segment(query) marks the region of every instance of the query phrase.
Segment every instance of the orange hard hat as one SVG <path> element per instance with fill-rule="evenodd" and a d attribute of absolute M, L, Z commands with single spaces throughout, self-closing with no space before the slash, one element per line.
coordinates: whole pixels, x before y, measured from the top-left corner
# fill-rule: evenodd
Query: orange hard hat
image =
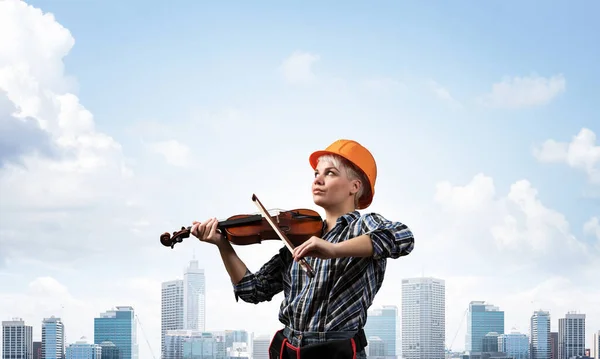
<path fill-rule="evenodd" d="M 309 161 L 313 169 L 316 169 L 318 160 L 321 155 L 332 154 L 338 155 L 349 161 L 364 173 L 369 182 L 370 194 L 361 198 L 358 204 L 358 209 L 365 209 L 371 204 L 375 191 L 375 185 L 377 174 L 377 168 L 375 160 L 371 153 L 364 147 L 357 142 L 352 140 L 341 139 L 334 142 L 325 149 L 313 152 L 309 157 Z"/>

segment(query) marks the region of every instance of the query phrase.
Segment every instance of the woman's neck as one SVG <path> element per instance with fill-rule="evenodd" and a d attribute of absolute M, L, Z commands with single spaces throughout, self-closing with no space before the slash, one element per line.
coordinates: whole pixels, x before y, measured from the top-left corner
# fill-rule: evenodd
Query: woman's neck
<path fill-rule="evenodd" d="M 342 216 L 346 214 L 356 210 L 353 204 L 342 206 L 338 208 L 325 209 L 325 219 L 327 226 L 327 232 L 329 232 L 335 225 L 338 219 Z"/>

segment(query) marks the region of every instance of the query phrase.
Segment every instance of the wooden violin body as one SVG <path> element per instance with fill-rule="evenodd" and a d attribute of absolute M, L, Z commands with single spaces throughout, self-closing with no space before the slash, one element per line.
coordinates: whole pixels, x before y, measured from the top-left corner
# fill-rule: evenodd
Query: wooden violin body
<path fill-rule="evenodd" d="M 323 221 L 321 217 L 316 211 L 308 209 L 298 209 L 286 211 L 282 211 L 275 215 L 271 215 L 253 193 L 252 200 L 258 208 L 261 214 L 235 215 L 224 221 L 219 222 L 217 227 L 226 238 L 233 244 L 242 245 L 258 244 L 265 240 L 281 239 L 292 254 L 294 247 L 304 242 L 313 236 L 322 237 Z M 167 231 L 160 236 L 160 242 L 165 246 L 173 248 L 175 244 L 190 236 L 191 227 L 181 227 L 181 230 L 174 232 L 172 237 Z M 315 273 L 311 266 L 304 258 L 300 258 L 299 263 L 310 278 L 314 278 Z"/>
<path fill-rule="evenodd" d="M 264 240 L 281 240 L 278 234 L 261 214 L 240 214 L 229 217 L 227 220 L 218 222 L 217 227 L 221 232 L 232 244 L 239 245 L 244 245 L 259 244 Z M 316 211 L 308 209 L 293 209 L 295 210 L 281 211 L 274 215 L 270 216 L 271 219 L 290 241 L 294 246 L 298 246 L 313 236 L 322 237 L 323 221 L 321 217 Z M 190 236 L 191 225 L 190 227 L 182 227 L 181 230 L 173 232 L 172 237 L 167 231 L 160 236 L 160 242 L 165 246 L 173 248 L 175 244 Z"/>

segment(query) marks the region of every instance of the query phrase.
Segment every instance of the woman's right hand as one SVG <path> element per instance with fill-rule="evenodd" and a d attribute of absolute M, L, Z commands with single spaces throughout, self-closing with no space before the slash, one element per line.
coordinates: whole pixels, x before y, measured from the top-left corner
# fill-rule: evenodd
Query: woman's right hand
<path fill-rule="evenodd" d="M 217 245 L 221 243 L 224 239 L 223 235 L 217 230 L 218 219 L 212 217 L 203 223 L 194 221 L 191 230 L 191 234 L 199 239 L 204 242 L 211 243 Z"/>

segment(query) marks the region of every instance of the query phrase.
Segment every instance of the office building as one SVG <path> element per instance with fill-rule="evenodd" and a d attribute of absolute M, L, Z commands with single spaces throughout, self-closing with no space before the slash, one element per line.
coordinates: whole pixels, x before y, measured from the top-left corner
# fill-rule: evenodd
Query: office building
<path fill-rule="evenodd" d="M 28 325 L 20 318 L 13 318 L 11 321 L 2 321 L 2 358 L 15 359 L 33 359 L 33 330 L 32 326 Z"/>
<path fill-rule="evenodd" d="M 81 339 L 67 346 L 66 351 L 66 359 L 102 359 L 102 350 L 100 345 L 91 343 L 84 336 Z"/>
<path fill-rule="evenodd" d="M 161 300 L 161 353 L 162 358 L 165 358 L 165 335 L 168 330 L 177 330 L 184 329 L 184 284 L 183 280 L 173 280 L 162 283 Z"/>
<path fill-rule="evenodd" d="M 550 335 L 550 359 L 558 359 L 558 332 L 551 332 Z"/>
<path fill-rule="evenodd" d="M 121 355 L 120 359 L 138 359 L 137 329 L 134 310 L 131 306 L 119 306 L 114 309 L 101 313 L 99 317 L 94 318 L 94 344 L 100 344 L 106 341 L 112 342 L 118 349 Z"/>
<path fill-rule="evenodd" d="M 472 352 L 476 353 L 482 351 L 483 339 L 487 333 L 494 332 L 499 334 L 504 334 L 504 312 L 499 310 L 499 308 L 491 304 L 487 304 L 483 301 L 472 301 L 469 305 L 469 309 L 467 315 L 467 328 L 465 348 L 466 352 Z"/>
<path fill-rule="evenodd" d="M 510 357 L 514 359 L 530 359 L 530 342 L 529 338 L 526 334 L 520 333 L 516 331 L 512 331 L 511 333 L 499 335 L 497 340 L 498 342 L 498 351 L 502 353 L 506 353 Z"/>
<path fill-rule="evenodd" d="M 64 325 L 60 318 L 52 316 L 49 318 L 44 318 L 42 322 L 42 346 L 41 344 L 42 359 L 64 359 L 65 355 L 65 330 Z"/>
<path fill-rule="evenodd" d="M 252 348 L 252 355 L 253 359 L 269 359 L 269 354 L 268 349 L 272 340 L 272 336 L 261 335 L 253 338 L 252 343 L 253 341 Z"/>
<path fill-rule="evenodd" d="M 183 294 L 184 298 L 184 329 L 204 331 L 205 327 L 205 279 L 204 270 L 198 267 L 198 261 L 194 259 L 189 264 L 184 274 L 184 290 Z"/>
<path fill-rule="evenodd" d="M 396 333 L 398 313 L 397 307 L 392 305 L 387 305 L 377 308 L 372 308 L 368 310 L 366 323 L 364 327 L 365 334 L 367 338 L 372 337 L 378 337 L 385 343 L 386 358 L 396 358 L 397 353 L 396 350 Z"/>
<path fill-rule="evenodd" d="M 564 318 L 559 318 L 558 343 L 558 359 L 569 359 L 574 356 L 585 356 L 585 314 L 580 314 L 572 312 L 568 312 Z"/>
<path fill-rule="evenodd" d="M 445 359 L 445 281 L 440 279 L 427 277 L 402 279 L 402 357 L 408 359 Z M 396 351 L 390 352 L 390 347 L 386 346 L 386 354 L 400 355 Z M 377 333 L 371 334 L 379 337 L 387 344 L 387 338 Z"/>
<path fill-rule="evenodd" d="M 539 310 L 534 312 L 530 319 L 530 330 L 531 344 L 530 351 L 531 359 L 551 359 L 551 317 L 548 311 Z"/>

